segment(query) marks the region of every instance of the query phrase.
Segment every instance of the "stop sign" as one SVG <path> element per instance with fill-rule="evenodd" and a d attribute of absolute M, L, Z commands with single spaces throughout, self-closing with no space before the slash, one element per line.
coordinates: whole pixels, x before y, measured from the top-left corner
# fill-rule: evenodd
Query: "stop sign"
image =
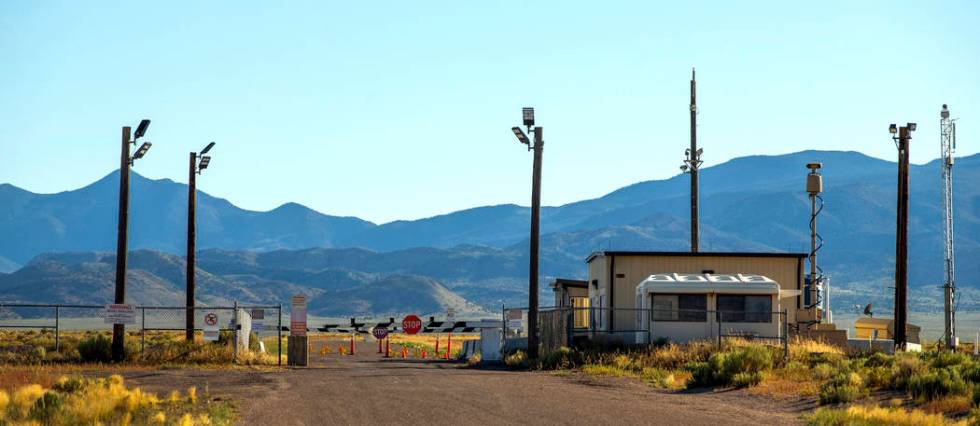
<path fill-rule="evenodd" d="M 384 326 L 377 326 L 373 328 L 372 333 L 374 337 L 378 340 L 382 340 L 383 339 L 388 335 L 388 331 L 386 327 Z"/>
<path fill-rule="evenodd" d="M 412 335 L 418 333 L 422 328 L 422 322 L 420 318 L 415 315 L 408 315 L 403 319 L 402 324 L 403 329 L 407 334 Z"/>

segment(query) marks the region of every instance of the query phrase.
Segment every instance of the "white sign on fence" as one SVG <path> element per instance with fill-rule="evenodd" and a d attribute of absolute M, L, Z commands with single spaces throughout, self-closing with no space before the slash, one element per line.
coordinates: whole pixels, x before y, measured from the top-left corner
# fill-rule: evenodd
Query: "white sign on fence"
<path fill-rule="evenodd" d="M 217 311 L 207 311 L 203 318 L 203 333 L 205 341 L 218 341 L 220 336 L 220 320 Z"/>
<path fill-rule="evenodd" d="M 305 295 L 296 295 L 292 297 L 290 317 L 290 335 L 295 336 L 306 336 L 307 322 L 307 303 Z"/>
<path fill-rule="evenodd" d="M 257 333 L 265 330 L 264 323 L 264 309 L 252 309 L 250 313 L 251 317 L 251 324 L 252 330 L 256 331 Z"/>
<path fill-rule="evenodd" d="M 123 324 L 130 325 L 136 323 L 135 316 L 135 306 L 131 304 L 110 304 L 105 306 L 105 323 L 110 324 Z"/>

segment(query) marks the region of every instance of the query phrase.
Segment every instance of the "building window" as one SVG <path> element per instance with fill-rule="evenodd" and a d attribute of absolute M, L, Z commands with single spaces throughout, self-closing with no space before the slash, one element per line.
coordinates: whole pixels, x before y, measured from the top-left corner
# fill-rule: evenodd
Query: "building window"
<path fill-rule="evenodd" d="M 572 297 L 571 302 L 573 310 L 573 328 L 589 328 L 590 308 L 590 302 L 588 298 L 584 297 Z"/>
<path fill-rule="evenodd" d="M 706 322 L 707 309 L 707 296 L 703 294 L 653 294 L 652 299 L 652 321 Z"/>
<path fill-rule="evenodd" d="M 717 308 L 722 322 L 765 323 L 772 322 L 772 297 L 767 295 L 761 296 L 735 295 L 717 295 Z"/>

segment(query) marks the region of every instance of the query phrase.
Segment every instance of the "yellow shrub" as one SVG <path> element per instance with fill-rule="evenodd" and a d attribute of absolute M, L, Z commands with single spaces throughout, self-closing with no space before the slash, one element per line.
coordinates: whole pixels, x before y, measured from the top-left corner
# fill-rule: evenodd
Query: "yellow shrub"
<path fill-rule="evenodd" d="M 6 410 L 10 400 L 7 392 L 0 390 L 0 420 L 3 420 L 5 417 Z"/>
<path fill-rule="evenodd" d="M 197 396 L 196 387 L 193 387 L 193 386 L 188 389 L 187 394 L 187 398 L 189 403 L 193 404 L 197 402 Z"/>
<path fill-rule="evenodd" d="M 11 407 L 17 417 L 26 417 L 34 403 L 38 399 L 45 393 L 43 389 L 40 385 L 32 384 L 20 388 L 14 392 L 12 400 L 13 404 Z"/>

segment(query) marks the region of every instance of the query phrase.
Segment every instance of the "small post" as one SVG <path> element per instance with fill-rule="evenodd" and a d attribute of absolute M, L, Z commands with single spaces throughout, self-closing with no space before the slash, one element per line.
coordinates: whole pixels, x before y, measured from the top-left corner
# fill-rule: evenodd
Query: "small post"
<path fill-rule="evenodd" d="M 451 332 L 449 332 L 447 338 L 447 342 L 445 360 L 449 360 L 451 356 L 451 346 L 452 348 L 451 340 L 452 336 Z"/>
<path fill-rule="evenodd" d="M 350 337 L 350 351 L 349 349 L 350 355 L 355 355 L 355 348 L 354 333 L 352 333 Z"/>
<path fill-rule="evenodd" d="M 385 340 L 385 353 L 384 357 L 386 358 L 390 358 L 390 336 L 387 336 Z"/>
<path fill-rule="evenodd" d="M 145 307 L 141 307 L 141 353 L 141 358 L 145 358 L 145 333 L 146 329 L 145 324 Z"/>
<path fill-rule="evenodd" d="M 60 305 L 56 305 L 55 308 L 55 348 L 56 352 L 60 352 Z"/>
<path fill-rule="evenodd" d="M 238 310 L 238 304 L 237 299 L 234 304 L 232 319 L 233 342 L 234 346 L 233 351 L 233 361 L 237 362 L 239 339 L 239 331 Z"/>
<path fill-rule="evenodd" d="M 435 347 L 435 353 L 437 356 L 439 352 L 440 344 L 439 337 L 437 336 Z"/>
<path fill-rule="evenodd" d="M 277 333 L 278 337 L 278 366 L 281 367 L 282 365 L 282 311 L 282 306 L 281 302 L 278 306 L 278 329 Z"/>
<path fill-rule="evenodd" d="M 719 311 L 715 311 L 716 314 L 717 332 L 718 345 L 719 349 L 722 347 L 722 327 L 721 316 Z"/>
<path fill-rule="evenodd" d="M 784 357 L 784 365 L 788 360 L 788 310 L 784 309 L 782 313 L 783 329 L 783 335 Z"/>

